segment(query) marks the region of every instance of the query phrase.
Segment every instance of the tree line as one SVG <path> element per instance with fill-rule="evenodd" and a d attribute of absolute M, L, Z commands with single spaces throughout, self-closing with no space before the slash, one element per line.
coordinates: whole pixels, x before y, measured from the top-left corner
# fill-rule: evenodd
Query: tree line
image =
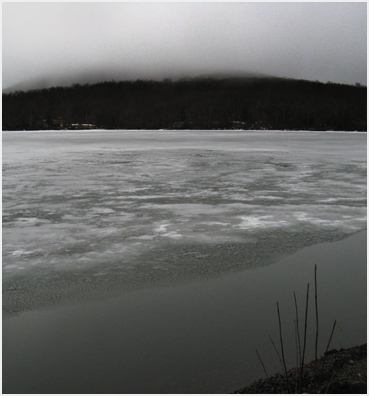
<path fill-rule="evenodd" d="M 2 95 L 3 108 L 2 128 L 8 130 L 69 129 L 87 127 L 94 127 L 108 129 L 253 129 L 324 130 L 367 131 L 367 88 L 359 84 L 349 85 L 278 78 L 253 78 L 200 78 L 182 79 L 174 82 L 168 79 L 162 81 L 142 80 L 117 82 L 113 81 L 82 85 L 76 84 L 69 87 L 55 87 L 40 90 L 20 91 Z"/>

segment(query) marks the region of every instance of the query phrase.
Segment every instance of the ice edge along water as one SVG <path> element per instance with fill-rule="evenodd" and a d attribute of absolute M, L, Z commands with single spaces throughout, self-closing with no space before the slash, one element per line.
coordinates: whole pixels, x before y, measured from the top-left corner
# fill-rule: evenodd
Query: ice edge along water
<path fill-rule="evenodd" d="M 19 309 L 29 309 L 50 300 L 47 283 L 51 284 L 56 301 L 76 292 L 82 293 L 99 279 L 99 285 L 117 283 L 117 288 L 190 277 L 207 276 L 229 271 L 269 264 L 275 257 L 315 243 L 343 238 L 366 228 L 366 134 L 299 132 L 241 132 L 207 131 L 199 132 L 115 131 L 102 133 L 90 132 L 41 132 L 5 133 L 3 137 L 3 276 L 4 290 L 19 290 Z M 37 303 L 27 300 L 42 283 L 45 291 Z"/>

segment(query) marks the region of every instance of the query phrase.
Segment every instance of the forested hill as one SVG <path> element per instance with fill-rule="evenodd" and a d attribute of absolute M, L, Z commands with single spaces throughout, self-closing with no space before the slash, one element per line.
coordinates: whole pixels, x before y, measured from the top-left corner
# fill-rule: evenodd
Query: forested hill
<path fill-rule="evenodd" d="M 125 129 L 266 129 L 367 131 L 367 87 L 358 85 L 346 85 L 277 78 L 228 78 L 224 79 L 204 78 L 176 80 L 176 82 L 169 80 L 158 81 L 146 80 L 98 83 L 91 85 L 74 85 L 70 87 L 55 87 L 41 90 L 21 91 L 3 95 L 3 130 L 74 129 L 88 128 Z"/>

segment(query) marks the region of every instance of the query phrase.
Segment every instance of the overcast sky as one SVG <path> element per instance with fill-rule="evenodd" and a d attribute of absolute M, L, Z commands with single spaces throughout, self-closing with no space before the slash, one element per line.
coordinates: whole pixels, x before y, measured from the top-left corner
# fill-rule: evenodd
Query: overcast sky
<path fill-rule="evenodd" d="M 205 74 L 215 72 L 253 72 L 276 76 L 353 84 L 358 82 L 366 85 L 367 71 L 367 16 L 366 3 L 269 3 L 227 2 L 139 3 L 135 2 L 103 3 L 20 3 L 2 3 L 3 33 L 3 44 L 2 81 L 4 89 L 29 80 L 40 80 L 42 84 L 53 84 L 66 81 L 72 83 L 83 82 L 83 77 L 99 74 L 104 80 L 126 75 L 133 78 L 158 78 Z"/>

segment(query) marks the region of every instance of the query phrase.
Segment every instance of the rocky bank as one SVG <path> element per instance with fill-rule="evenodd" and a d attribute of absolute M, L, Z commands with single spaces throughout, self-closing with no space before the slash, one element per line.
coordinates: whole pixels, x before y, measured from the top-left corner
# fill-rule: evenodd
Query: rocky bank
<path fill-rule="evenodd" d="M 279 374 L 266 379 L 261 379 L 244 388 L 232 393 L 251 394 L 270 394 L 293 393 L 311 393 L 348 394 L 367 394 L 367 343 L 353 348 L 328 351 L 325 356 L 317 360 L 304 365 L 302 377 L 302 390 L 300 378 L 301 368 L 294 368 L 287 373 L 288 379 L 288 385 L 285 375 Z"/>

